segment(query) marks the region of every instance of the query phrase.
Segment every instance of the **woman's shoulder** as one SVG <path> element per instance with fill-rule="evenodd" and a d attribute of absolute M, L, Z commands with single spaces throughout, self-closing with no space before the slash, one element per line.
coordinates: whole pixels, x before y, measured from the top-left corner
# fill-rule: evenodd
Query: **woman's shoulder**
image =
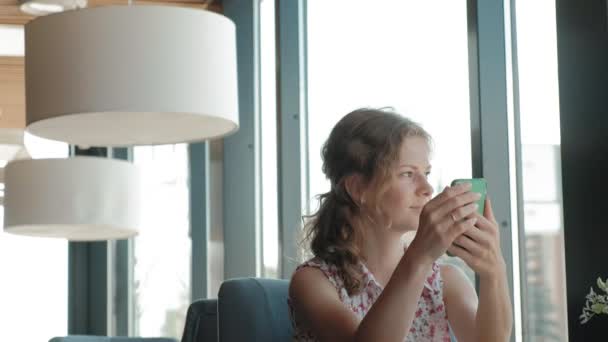
<path fill-rule="evenodd" d="M 295 271 L 296 272 L 304 268 L 309 267 L 310 267 L 323 270 L 331 270 L 336 269 L 335 265 L 319 257 L 313 257 L 298 265 Z"/>
<path fill-rule="evenodd" d="M 309 279 L 313 281 L 318 281 L 321 275 L 331 283 L 335 289 L 340 289 L 342 286 L 342 282 L 338 268 L 333 264 L 318 257 L 314 257 L 303 262 L 297 267 L 292 276 L 292 281 L 304 282 L 308 282 Z"/>

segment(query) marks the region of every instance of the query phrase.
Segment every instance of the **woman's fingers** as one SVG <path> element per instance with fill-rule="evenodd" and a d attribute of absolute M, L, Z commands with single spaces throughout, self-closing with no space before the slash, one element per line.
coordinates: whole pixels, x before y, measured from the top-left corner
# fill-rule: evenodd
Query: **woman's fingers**
<path fill-rule="evenodd" d="M 483 216 L 489 220 L 495 223 L 497 222 L 494 215 L 491 203 L 491 201 L 488 196 L 487 196 L 485 200 L 485 204 Z"/>
<path fill-rule="evenodd" d="M 428 211 L 432 212 L 439 207 L 445 202 L 455 196 L 465 193 L 471 189 L 471 183 L 462 183 L 451 187 L 447 187 L 438 195 L 430 201 L 429 201 L 425 207 Z"/>
<path fill-rule="evenodd" d="M 446 232 L 447 238 L 450 244 L 459 236 L 468 232 L 474 229 L 476 229 L 475 226 L 477 219 L 476 217 L 472 217 L 467 219 L 460 221 L 456 223 Z"/>
<path fill-rule="evenodd" d="M 462 247 L 459 246 L 455 244 L 453 244 L 446 250 L 449 252 L 453 255 L 460 258 L 468 265 L 469 265 L 473 262 L 474 258 L 472 254 L 468 251 Z"/>
<path fill-rule="evenodd" d="M 469 218 L 472 214 L 476 212 L 478 207 L 477 203 L 473 202 L 468 204 L 461 207 L 459 207 L 453 210 L 447 215 L 450 219 L 456 223 L 464 219 Z"/>
<path fill-rule="evenodd" d="M 499 235 L 497 223 L 494 221 L 492 221 L 485 217 L 477 213 L 474 216 L 478 218 L 476 226 L 480 230 L 487 233 L 491 234 L 493 236 L 497 236 L 497 238 L 499 238 L 498 234 Z"/>
<path fill-rule="evenodd" d="M 441 218 L 445 216 L 453 216 L 457 219 L 461 219 L 467 217 L 462 215 L 458 217 L 454 216 L 459 214 L 463 207 L 470 204 L 474 204 L 479 198 L 479 194 L 472 192 L 468 192 L 455 196 L 444 202 L 442 206 L 438 207 L 433 214 Z M 467 215 L 471 213 L 469 212 Z"/>
<path fill-rule="evenodd" d="M 437 225 L 441 231 L 448 231 L 451 227 L 463 222 L 468 219 L 472 218 L 477 209 L 476 203 L 470 203 L 462 207 L 458 208 L 447 215 L 443 216 L 440 220 Z M 475 221 L 476 223 L 477 217 Z"/>
<path fill-rule="evenodd" d="M 425 208 L 422 215 L 426 215 L 428 221 L 436 223 L 445 229 L 462 220 L 471 216 L 477 209 L 475 206 L 475 202 L 479 196 L 472 192 L 465 192 L 449 199 L 443 202 L 441 206 L 434 209 Z"/>
<path fill-rule="evenodd" d="M 454 240 L 454 244 L 466 250 L 472 255 L 479 256 L 483 254 L 483 249 L 484 247 L 467 235 L 470 235 L 466 233 L 461 235 Z"/>

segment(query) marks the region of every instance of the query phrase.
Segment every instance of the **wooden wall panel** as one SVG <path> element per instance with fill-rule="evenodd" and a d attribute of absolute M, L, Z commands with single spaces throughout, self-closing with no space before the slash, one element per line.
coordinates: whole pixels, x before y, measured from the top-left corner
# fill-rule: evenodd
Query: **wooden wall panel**
<path fill-rule="evenodd" d="M 0 128 L 25 128 L 25 93 L 24 70 L 24 62 L 23 57 L 0 57 Z"/>

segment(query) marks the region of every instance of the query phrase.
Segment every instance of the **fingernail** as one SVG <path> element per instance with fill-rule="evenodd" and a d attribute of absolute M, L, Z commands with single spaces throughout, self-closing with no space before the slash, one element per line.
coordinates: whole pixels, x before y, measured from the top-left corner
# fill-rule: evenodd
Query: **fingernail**
<path fill-rule="evenodd" d="M 472 186 L 472 184 L 468 182 L 465 182 L 458 184 L 459 187 L 463 189 L 470 189 Z"/>
<path fill-rule="evenodd" d="M 474 196 L 476 199 L 480 199 L 481 198 L 481 194 L 476 192 L 475 191 Z"/>

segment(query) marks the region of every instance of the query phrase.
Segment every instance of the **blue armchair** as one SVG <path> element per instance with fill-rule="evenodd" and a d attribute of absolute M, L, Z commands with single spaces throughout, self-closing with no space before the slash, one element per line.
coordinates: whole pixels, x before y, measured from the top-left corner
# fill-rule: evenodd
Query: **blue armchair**
<path fill-rule="evenodd" d="M 253 278 L 242 278 L 225 281 L 220 288 L 218 297 L 218 332 L 219 342 L 261 341 L 276 342 L 292 341 L 293 331 L 289 314 L 289 309 L 287 304 L 289 281 L 285 280 Z M 455 337 L 451 334 L 451 342 L 456 342 Z"/>
<path fill-rule="evenodd" d="M 188 308 L 184 330 L 181 342 L 218 342 L 217 325 L 217 299 L 202 299 L 194 302 Z"/>
<path fill-rule="evenodd" d="M 56 337 L 52 338 L 49 342 L 178 342 L 174 339 L 170 338 L 154 338 L 132 337 L 112 337 L 104 336 L 82 335 L 71 335 L 70 336 L 60 337 Z"/>
<path fill-rule="evenodd" d="M 218 296 L 218 337 L 220 342 L 262 341 L 269 342 L 278 342 L 291 341 L 293 333 L 287 302 L 289 281 L 285 280 L 253 278 L 239 278 L 225 281 L 220 288 Z"/>
<path fill-rule="evenodd" d="M 237 342 L 248 341 L 281 342 L 292 341 L 293 332 L 287 302 L 289 281 L 285 280 L 253 278 L 241 278 L 224 281 L 221 286 L 217 300 L 210 299 L 193 302 L 188 310 L 182 342 Z M 452 335 L 452 342 L 457 341 Z"/>

